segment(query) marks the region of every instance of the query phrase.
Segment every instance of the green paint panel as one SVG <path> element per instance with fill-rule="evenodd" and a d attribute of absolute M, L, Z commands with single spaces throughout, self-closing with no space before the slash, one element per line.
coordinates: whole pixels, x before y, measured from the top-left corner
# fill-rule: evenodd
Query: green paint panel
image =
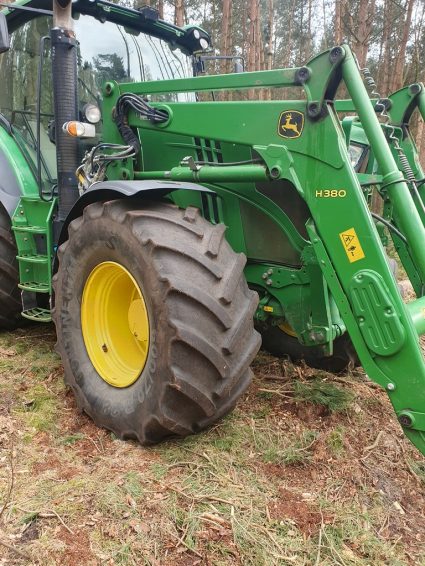
<path fill-rule="evenodd" d="M 405 340 L 405 333 L 398 314 L 395 310 L 393 302 L 378 273 L 370 271 L 362 270 L 354 276 L 350 285 L 350 295 L 354 313 L 356 315 L 360 330 L 369 349 L 382 356 L 389 356 L 394 354 L 402 348 Z"/>

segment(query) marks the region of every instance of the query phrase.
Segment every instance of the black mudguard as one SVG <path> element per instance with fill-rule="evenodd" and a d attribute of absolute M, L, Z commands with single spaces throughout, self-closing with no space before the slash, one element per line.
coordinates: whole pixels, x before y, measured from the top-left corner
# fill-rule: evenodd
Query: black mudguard
<path fill-rule="evenodd" d="M 160 199 L 174 191 L 181 190 L 186 190 L 214 194 L 214 192 L 204 186 L 194 183 L 186 183 L 171 181 L 142 180 L 140 181 L 106 181 L 93 184 L 79 199 L 74 205 L 61 229 L 57 245 L 58 248 L 62 243 L 68 239 L 68 226 L 74 219 L 82 215 L 84 208 L 93 202 L 112 200 L 122 198 Z M 56 262 L 55 260 L 54 271 L 56 271 Z"/>

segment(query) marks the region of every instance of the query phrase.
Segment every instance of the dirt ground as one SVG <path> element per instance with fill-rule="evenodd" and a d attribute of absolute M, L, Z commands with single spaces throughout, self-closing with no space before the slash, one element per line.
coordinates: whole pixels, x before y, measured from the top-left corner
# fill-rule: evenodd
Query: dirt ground
<path fill-rule="evenodd" d="M 385 393 L 368 381 L 360 370 L 337 377 L 297 366 L 261 353 L 255 361 L 255 380 L 233 414 L 204 434 L 146 449 L 129 442 L 118 441 L 110 432 L 97 429 L 85 415 L 79 413 L 70 392 L 63 387 L 61 363 L 53 351 L 54 333 L 50 326 L 39 326 L 0 335 L 0 565 L 84 566 L 107 565 L 182 565 L 380 565 L 425 564 L 425 460 L 403 436 Z"/>

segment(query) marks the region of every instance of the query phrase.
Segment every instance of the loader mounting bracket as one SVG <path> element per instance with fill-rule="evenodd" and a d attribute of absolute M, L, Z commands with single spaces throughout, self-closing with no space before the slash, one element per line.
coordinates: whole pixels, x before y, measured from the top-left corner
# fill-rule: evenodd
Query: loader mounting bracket
<path fill-rule="evenodd" d="M 421 431 L 425 431 L 425 413 L 416 412 L 407 409 L 398 413 L 398 419 L 401 425 L 405 428 Z"/>

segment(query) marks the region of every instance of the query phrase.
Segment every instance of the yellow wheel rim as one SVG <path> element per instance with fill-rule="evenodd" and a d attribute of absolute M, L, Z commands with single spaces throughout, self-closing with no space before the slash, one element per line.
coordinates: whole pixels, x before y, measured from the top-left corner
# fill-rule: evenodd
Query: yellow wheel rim
<path fill-rule="evenodd" d="M 279 325 L 278 324 L 278 328 L 288 335 L 293 337 L 297 338 L 297 334 L 289 324 L 289 323 L 285 321 L 285 322 Z"/>
<path fill-rule="evenodd" d="M 89 357 L 98 374 L 109 384 L 120 388 L 127 387 L 135 382 L 142 372 L 146 362 L 149 348 L 149 323 L 147 311 L 142 291 L 129 271 L 116 262 L 108 261 L 96 266 L 88 277 L 83 291 L 81 311 L 82 334 Z"/>

